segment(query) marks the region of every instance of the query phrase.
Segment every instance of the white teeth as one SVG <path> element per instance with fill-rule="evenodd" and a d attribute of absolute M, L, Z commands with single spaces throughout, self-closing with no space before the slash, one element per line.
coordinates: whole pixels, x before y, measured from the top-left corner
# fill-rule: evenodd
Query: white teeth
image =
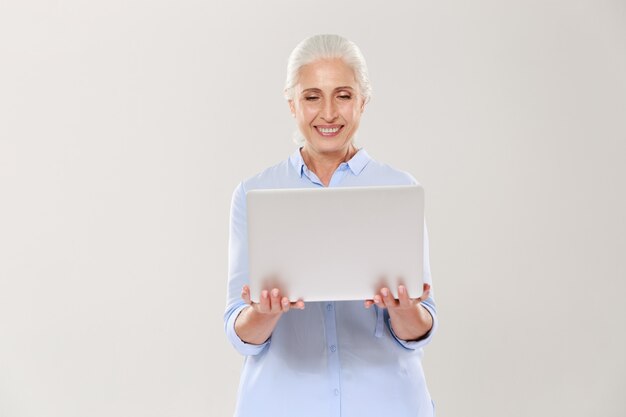
<path fill-rule="evenodd" d="M 322 133 L 336 133 L 339 129 L 339 127 L 335 128 L 323 128 L 319 127 L 318 130 Z"/>

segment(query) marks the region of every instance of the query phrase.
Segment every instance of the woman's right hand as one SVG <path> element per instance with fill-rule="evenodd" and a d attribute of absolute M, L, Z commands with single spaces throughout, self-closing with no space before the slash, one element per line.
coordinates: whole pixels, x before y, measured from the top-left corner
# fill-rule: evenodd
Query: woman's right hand
<path fill-rule="evenodd" d="M 259 302 L 253 302 L 250 297 L 250 287 L 244 284 L 241 295 L 242 299 L 250 306 L 241 311 L 235 322 L 235 331 L 241 340 L 247 343 L 259 345 L 265 343 L 271 335 L 281 315 L 286 312 L 291 308 L 304 309 L 304 302 L 301 300 L 291 303 L 286 296 L 281 296 L 279 289 L 275 288 L 269 291 L 263 289 Z"/>
<path fill-rule="evenodd" d="M 281 296 L 279 288 L 275 288 L 270 291 L 266 290 L 261 291 L 260 299 L 258 303 L 253 302 L 250 297 L 250 289 L 248 285 L 243 285 L 241 296 L 245 303 L 251 306 L 256 312 L 263 314 L 278 314 L 289 311 L 290 308 L 304 309 L 304 303 L 301 299 L 295 302 L 290 302 L 286 296 Z"/>

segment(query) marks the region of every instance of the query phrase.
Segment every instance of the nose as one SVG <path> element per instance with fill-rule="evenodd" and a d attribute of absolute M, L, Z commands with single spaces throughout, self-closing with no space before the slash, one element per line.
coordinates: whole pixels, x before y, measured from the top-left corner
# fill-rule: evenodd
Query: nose
<path fill-rule="evenodd" d="M 329 122 L 333 122 L 337 117 L 337 107 L 333 100 L 326 100 L 323 106 L 321 113 L 321 117 L 324 121 Z"/>

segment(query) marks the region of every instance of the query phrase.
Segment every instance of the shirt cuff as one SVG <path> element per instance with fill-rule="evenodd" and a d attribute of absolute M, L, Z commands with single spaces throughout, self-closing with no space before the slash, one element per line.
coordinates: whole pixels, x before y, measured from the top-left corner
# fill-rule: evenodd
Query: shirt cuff
<path fill-rule="evenodd" d="M 388 325 L 390 332 L 399 344 L 405 348 L 409 350 L 416 350 L 421 348 L 427 345 L 431 340 L 438 326 L 438 321 L 435 313 L 433 309 L 428 304 L 422 303 L 421 305 L 428 311 L 432 318 L 433 322 L 432 326 L 428 333 L 423 336 L 419 339 L 414 341 L 408 341 L 401 339 L 395 334 L 391 325 L 391 318 L 388 319 Z"/>
<path fill-rule="evenodd" d="M 235 330 L 235 322 L 240 313 L 248 306 L 244 304 L 231 311 L 232 312 L 228 319 L 226 326 L 226 331 L 227 337 L 231 343 L 240 354 L 248 356 L 256 355 L 260 353 L 269 345 L 271 338 L 262 344 L 258 345 L 247 343 L 240 339 Z"/>

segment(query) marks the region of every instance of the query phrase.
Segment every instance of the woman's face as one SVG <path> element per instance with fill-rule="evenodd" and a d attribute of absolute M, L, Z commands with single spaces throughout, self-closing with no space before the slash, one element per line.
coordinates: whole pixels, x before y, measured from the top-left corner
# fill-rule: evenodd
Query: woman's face
<path fill-rule="evenodd" d="M 342 59 L 332 59 L 315 61 L 302 67 L 299 72 L 299 78 L 294 90 L 294 99 L 289 101 L 290 109 L 296 120 L 299 129 L 306 140 L 305 147 L 309 150 L 319 154 L 336 154 L 347 153 L 351 143 L 351 139 L 358 128 L 361 114 L 364 108 L 364 101 L 360 94 L 354 72 Z"/>

